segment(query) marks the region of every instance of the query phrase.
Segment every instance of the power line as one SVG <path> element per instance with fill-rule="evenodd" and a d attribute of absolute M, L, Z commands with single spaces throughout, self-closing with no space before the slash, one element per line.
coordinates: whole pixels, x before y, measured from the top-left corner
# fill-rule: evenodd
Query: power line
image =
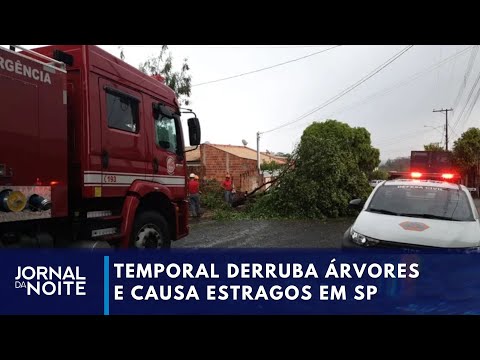
<path fill-rule="evenodd" d="M 440 89 L 439 84 L 440 80 L 440 70 L 438 70 L 437 73 L 436 85 L 435 87 L 437 91 L 437 96 L 438 98 L 438 93 Z M 440 45 L 439 50 L 439 56 L 440 62 L 442 59 L 442 48 Z"/>
<path fill-rule="evenodd" d="M 480 87 L 479 87 L 476 94 L 473 102 L 472 102 L 470 107 L 468 111 L 467 110 L 467 114 L 465 117 L 464 124 L 464 128 L 468 123 L 468 121 L 473 110 L 474 109 L 480 95 Z"/>
<path fill-rule="evenodd" d="M 473 110 L 477 104 L 478 100 L 480 97 L 480 87 L 479 87 L 472 103 L 470 103 L 470 106 L 466 113 L 465 118 L 464 129 L 467 124 L 468 124 L 468 120 L 469 120 Z M 454 142 L 457 141 L 461 136 L 456 133 L 455 134 L 456 139 L 452 141 Z"/>
<path fill-rule="evenodd" d="M 274 128 L 270 130 L 262 132 L 262 134 L 268 133 L 279 129 L 292 124 L 299 121 L 312 114 L 319 110 L 320 110 L 334 102 L 353 90 L 382 70 L 401 56 L 406 52 L 414 46 L 410 45 L 403 49 L 383 64 L 378 67 L 369 74 L 361 79 L 338 94 L 325 102 L 321 105 L 315 108 L 298 118 L 294 120 L 281 125 Z"/>
<path fill-rule="evenodd" d="M 454 102 L 453 109 L 457 107 L 461 97 L 466 87 L 467 82 L 471 73 L 471 71 L 479 49 L 479 45 L 474 45 L 476 46 L 473 46 L 472 50 L 467 67 L 464 77 L 463 86 L 461 84 L 461 86 L 457 94 L 457 96 Z"/>
<path fill-rule="evenodd" d="M 318 107 L 315 108 L 295 120 L 286 123 L 270 130 L 261 133 L 268 133 L 279 129 L 292 124 L 301 120 L 319 110 L 329 105 L 342 97 L 353 90 L 364 82 L 366 81 L 382 70 L 410 49 L 414 45 L 412 45 L 405 48 L 384 63 L 369 74 L 341 92 Z"/>
<path fill-rule="evenodd" d="M 440 141 L 438 142 L 439 146 L 443 147 L 443 144 L 446 138 L 446 133 L 445 128 L 443 128 L 442 135 Z"/>
<path fill-rule="evenodd" d="M 402 135 L 396 137 L 380 140 L 380 142 L 372 142 L 373 146 L 380 148 L 388 148 L 401 142 L 405 142 L 407 140 L 414 139 L 418 137 L 434 130 L 438 130 L 444 137 L 444 132 L 439 131 L 438 127 L 424 126 L 424 129 L 418 129 L 412 132 L 406 133 Z"/>
<path fill-rule="evenodd" d="M 450 73 L 448 79 L 448 89 L 451 89 L 452 87 L 451 85 L 453 80 L 453 76 L 455 71 L 456 65 L 457 64 L 456 60 L 451 64 L 450 69 Z"/>
<path fill-rule="evenodd" d="M 479 72 L 476 79 L 474 84 L 471 89 L 463 108 L 462 109 L 460 115 L 459 115 L 454 123 L 453 128 L 456 129 L 457 125 L 460 123 L 465 110 L 477 85 L 480 80 L 480 70 Z"/>
<path fill-rule="evenodd" d="M 397 83 L 388 88 L 379 91 L 352 105 L 345 107 L 333 112 L 330 116 L 334 114 L 339 114 L 345 111 L 367 103 L 379 96 L 389 93 L 399 87 L 404 86 L 412 82 L 434 70 L 443 65 L 462 55 L 473 47 L 471 46 L 460 51 L 432 66 L 422 71 L 416 73 L 406 80 Z"/>
<path fill-rule="evenodd" d="M 192 85 L 192 87 L 204 85 L 236 78 L 247 75 L 267 70 L 284 65 L 305 59 L 306 58 L 314 56 L 333 49 L 341 46 L 343 45 L 337 45 L 323 50 L 312 53 L 311 54 L 294 59 L 284 62 L 280 63 L 270 66 L 255 70 L 235 75 L 210 81 L 208 81 L 201 83 Z"/>
<path fill-rule="evenodd" d="M 450 131 L 451 131 L 456 138 L 457 138 L 459 137 L 457 132 L 452 128 L 450 124 L 449 125 Z"/>
<path fill-rule="evenodd" d="M 453 126 L 454 130 L 459 125 L 463 116 L 464 112 L 466 109 L 473 93 L 477 85 L 480 80 L 480 70 L 475 81 L 473 85 L 470 90 L 469 94 L 465 103 L 461 111 L 457 117 L 455 122 Z"/>

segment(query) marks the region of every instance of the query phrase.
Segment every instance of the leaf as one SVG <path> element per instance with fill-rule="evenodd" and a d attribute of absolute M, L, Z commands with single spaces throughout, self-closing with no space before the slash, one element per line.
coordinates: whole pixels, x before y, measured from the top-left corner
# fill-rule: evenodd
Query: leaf
<path fill-rule="evenodd" d="M 424 145 L 424 150 L 427 151 L 444 151 L 444 148 L 439 145 L 439 143 L 432 143 Z"/>

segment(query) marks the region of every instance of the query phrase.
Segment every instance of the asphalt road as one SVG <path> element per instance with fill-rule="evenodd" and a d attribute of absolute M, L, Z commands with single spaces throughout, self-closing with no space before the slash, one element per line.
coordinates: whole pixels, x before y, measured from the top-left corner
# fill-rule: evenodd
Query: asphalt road
<path fill-rule="evenodd" d="M 353 218 L 341 219 L 329 220 L 325 222 L 317 221 L 306 221 L 284 220 L 280 221 L 268 220 L 253 220 L 219 221 L 204 219 L 191 221 L 190 235 L 172 244 L 172 248 L 300 248 L 339 248 L 343 234 L 353 222 Z M 480 213 L 480 199 L 475 199 L 477 207 Z"/>
<path fill-rule="evenodd" d="M 336 219 L 323 222 L 314 220 L 308 221 L 282 220 L 248 220 L 226 221 L 202 220 L 191 223 L 190 235 L 172 244 L 172 248 L 339 248 L 343 234 L 353 222 L 354 219 Z"/>

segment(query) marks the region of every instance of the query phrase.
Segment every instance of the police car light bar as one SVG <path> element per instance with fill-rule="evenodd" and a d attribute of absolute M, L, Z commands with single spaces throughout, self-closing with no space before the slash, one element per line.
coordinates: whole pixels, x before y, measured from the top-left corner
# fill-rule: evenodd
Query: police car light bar
<path fill-rule="evenodd" d="M 427 179 L 440 178 L 447 180 L 450 180 L 455 178 L 459 178 L 459 175 L 458 175 L 451 173 L 440 173 L 442 174 L 434 173 L 429 173 L 425 174 L 418 172 L 411 172 L 410 174 L 411 178 L 423 178 Z"/>
<path fill-rule="evenodd" d="M 455 181 L 460 179 L 460 175 L 451 172 L 439 173 L 425 173 L 417 171 L 407 172 L 403 172 L 389 171 L 389 179 L 396 179 L 400 178 L 407 179 L 415 179 L 432 180 Z"/>

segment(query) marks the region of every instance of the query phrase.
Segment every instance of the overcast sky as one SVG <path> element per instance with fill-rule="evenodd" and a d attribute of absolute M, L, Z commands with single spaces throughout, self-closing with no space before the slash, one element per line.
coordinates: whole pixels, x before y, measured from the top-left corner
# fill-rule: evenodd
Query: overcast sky
<path fill-rule="evenodd" d="M 291 125 L 261 135 L 260 149 L 278 152 L 291 152 L 306 127 L 314 121 L 322 121 L 328 118 L 336 119 L 355 127 L 365 127 L 371 133 L 373 145 L 379 148 L 382 160 L 408 155 L 411 150 L 422 150 L 425 143 L 438 142 L 445 146 L 445 113 L 432 113 L 433 109 L 450 108 L 454 106 L 458 93 L 464 91 L 454 111 L 449 113 L 449 147 L 453 147 L 453 142 L 466 128 L 480 126 L 480 109 L 475 107 L 467 119 L 469 108 L 476 98 L 478 85 L 472 93 L 471 89 L 480 73 L 480 61 L 477 57 L 466 83 L 466 71 L 473 52 L 469 49 L 432 70 L 427 71 L 440 62 L 465 49 L 470 45 L 448 45 L 442 46 L 417 45 L 354 90 L 326 107 Z M 192 87 L 191 107 L 200 119 L 202 127 L 202 141 L 220 144 L 242 145 L 242 138 L 247 141 L 249 147 L 256 148 L 256 132 L 265 132 L 296 119 L 327 101 L 364 77 L 407 46 L 392 45 L 378 46 L 362 45 L 344 45 L 329 51 L 267 70 L 231 79 Z M 178 69 L 183 59 L 188 58 L 193 85 L 260 69 L 308 55 L 331 47 L 331 45 L 306 46 L 290 45 L 258 46 L 218 45 L 190 46 L 168 45 Z M 136 67 L 150 55 L 159 53 L 161 45 L 123 45 L 126 62 Z M 99 45 L 105 50 L 117 56 L 121 53 L 117 45 Z M 471 93 L 470 101 L 467 105 L 466 100 Z M 421 76 L 412 79 L 419 72 Z M 458 121 L 464 107 L 464 114 Z"/>

